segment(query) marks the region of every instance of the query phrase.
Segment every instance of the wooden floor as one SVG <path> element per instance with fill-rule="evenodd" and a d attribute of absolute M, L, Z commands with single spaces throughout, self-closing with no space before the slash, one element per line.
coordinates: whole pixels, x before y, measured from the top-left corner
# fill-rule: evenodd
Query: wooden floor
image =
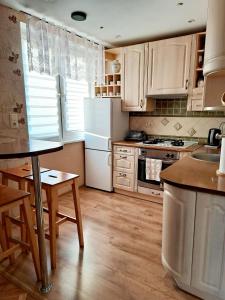
<path fill-rule="evenodd" d="M 92 189 L 82 188 L 80 192 L 81 196 L 81 206 L 83 218 L 85 245 L 84 250 L 80 252 L 75 225 L 68 223 L 61 226 L 60 235 L 58 242 L 58 267 L 56 272 L 51 274 L 53 286 L 51 293 L 42 297 L 42 299 L 63 300 L 152 300 L 165 300 L 196 299 L 196 298 L 177 289 L 174 283 L 164 270 L 161 264 L 161 241 L 162 219 L 162 209 L 161 205 L 116 194 L 103 192 Z M 16 265 L 7 268 L 7 272 L 25 283 L 31 290 L 35 290 L 35 275 L 28 256 L 18 258 Z M 71 194 L 69 193 L 61 197 L 60 202 L 61 209 L 65 212 L 72 214 L 72 201 Z M 40 298 L 34 295 L 28 300 Z"/>

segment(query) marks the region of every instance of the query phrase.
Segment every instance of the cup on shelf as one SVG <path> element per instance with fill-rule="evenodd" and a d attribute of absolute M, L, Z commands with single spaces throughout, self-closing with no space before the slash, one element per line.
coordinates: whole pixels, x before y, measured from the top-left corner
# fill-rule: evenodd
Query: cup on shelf
<path fill-rule="evenodd" d="M 99 93 L 98 92 L 96 96 L 99 97 L 102 95 Z"/>
<path fill-rule="evenodd" d="M 107 96 L 107 94 L 108 93 L 104 92 L 102 94 L 103 97 Z"/>
<path fill-rule="evenodd" d="M 114 81 L 110 81 L 110 85 L 114 85 Z"/>
<path fill-rule="evenodd" d="M 116 96 L 120 96 L 120 92 L 118 92 L 117 91 Z"/>
<path fill-rule="evenodd" d="M 121 81 L 117 81 L 117 85 L 120 85 L 121 83 Z"/>
<path fill-rule="evenodd" d="M 113 96 L 113 92 L 109 92 L 109 95 L 110 97 Z"/>

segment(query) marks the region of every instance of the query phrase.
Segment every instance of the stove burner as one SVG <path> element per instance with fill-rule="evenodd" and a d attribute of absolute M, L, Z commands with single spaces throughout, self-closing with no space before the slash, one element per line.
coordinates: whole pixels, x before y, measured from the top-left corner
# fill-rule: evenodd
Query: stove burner
<path fill-rule="evenodd" d="M 174 146 L 184 146 L 184 142 L 180 139 L 181 140 L 167 139 L 157 138 L 153 139 L 154 138 L 143 141 L 144 144 L 154 145 L 161 144 L 165 144 L 165 146 L 169 144 L 169 145 Z"/>
<path fill-rule="evenodd" d="M 174 146 L 184 146 L 184 142 L 181 140 L 175 140 L 171 142 L 171 145 Z"/>
<path fill-rule="evenodd" d="M 161 139 L 157 138 L 158 139 L 151 139 L 143 141 L 144 144 L 155 144 L 164 143 L 165 141 L 165 139 Z"/>

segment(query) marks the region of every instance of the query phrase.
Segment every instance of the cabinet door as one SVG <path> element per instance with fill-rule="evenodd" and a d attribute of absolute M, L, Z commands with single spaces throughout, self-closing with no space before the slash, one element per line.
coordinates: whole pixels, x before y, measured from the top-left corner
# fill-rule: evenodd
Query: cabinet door
<path fill-rule="evenodd" d="M 116 188 L 126 190 L 132 192 L 134 191 L 134 174 L 130 174 L 125 172 L 121 172 L 115 171 L 113 173 L 113 184 L 114 188 Z"/>
<path fill-rule="evenodd" d="M 192 253 L 193 249 L 194 220 L 195 218 L 195 211 L 196 193 L 192 191 L 182 189 L 166 184 L 165 185 L 163 203 L 163 222 L 162 245 L 162 262 L 165 268 L 171 272 L 174 278 L 184 284 L 190 285 L 191 279 Z"/>
<path fill-rule="evenodd" d="M 176 94 L 188 94 L 188 86 L 190 66 L 192 35 L 163 40 L 155 42 L 149 43 L 148 76 L 148 95 Z"/>
<path fill-rule="evenodd" d="M 122 88 L 122 97 L 123 103 L 122 101 L 124 111 L 139 111 L 143 110 L 144 102 L 144 63 L 145 45 L 143 44 L 136 45 L 123 48 L 123 57 Z"/>
<path fill-rule="evenodd" d="M 128 173 L 134 173 L 134 163 L 135 161 L 134 156 L 132 156 L 121 154 L 114 154 L 114 170 L 119 171 L 124 171 Z"/>
<path fill-rule="evenodd" d="M 195 227 L 194 248 L 193 261 L 192 280 L 191 284 L 193 287 L 205 292 L 224 299 L 225 295 L 225 202 L 224 197 L 202 193 L 197 193 L 196 220 Z"/>

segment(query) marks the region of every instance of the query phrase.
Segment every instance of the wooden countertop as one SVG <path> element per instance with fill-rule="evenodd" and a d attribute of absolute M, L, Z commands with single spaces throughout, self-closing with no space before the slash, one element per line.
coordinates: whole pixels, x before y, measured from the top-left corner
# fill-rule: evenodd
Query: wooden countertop
<path fill-rule="evenodd" d="M 113 142 L 113 145 L 124 146 L 139 148 L 156 149 L 162 149 L 168 151 L 186 152 L 191 152 L 195 151 L 201 147 L 203 146 L 197 144 L 190 146 L 186 148 L 176 147 L 163 147 L 150 145 L 146 144 L 141 144 L 140 146 L 140 142 L 126 141 L 122 140 L 124 141 L 121 141 Z"/>
<path fill-rule="evenodd" d="M 196 190 L 209 193 L 216 194 L 225 195 L 225 176 L 217 176 L 216 172 L 219 168 L 219 164 L 217 163 L 198 160 L 191 157 L 186 157 L 175 163 L 160 173 L 160 176 L 163 181 L 170 184 L 187 189 Z"/>

